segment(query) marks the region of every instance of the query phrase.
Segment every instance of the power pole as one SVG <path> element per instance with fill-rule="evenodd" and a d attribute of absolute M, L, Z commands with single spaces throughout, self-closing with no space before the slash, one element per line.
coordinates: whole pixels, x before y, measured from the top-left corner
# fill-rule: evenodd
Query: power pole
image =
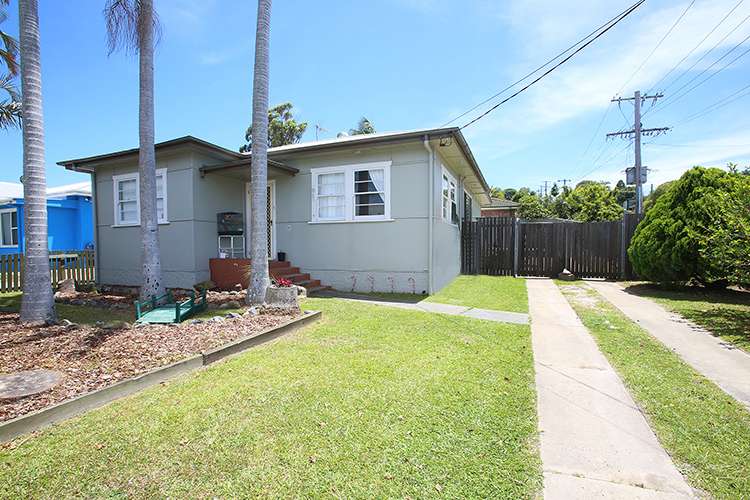
<path fill-rule="evenodd" d="M 643 190 L 641 146 L 641 139 L 642 135 L 659 135 L 669 130 L 669 127 L 651 128 L 646 129 L 642 128 L 641 117 L 641 103 L 648 99 L 655 101 L 663 96 L 662 92 L 652 95 L 641 96 L 640 91 L 636 91 L 633 98 L 613 98 L 611 102 L 618 102 L 634 100 L 634 128 L 628 131 L 608 133 L 606 138 L 618 137 L 634 138 L 635 158 L 636 211 L 637 214 L 642 214 Z"/>
<path fill-rule="evenodd" d="M 547 197 L 548 191 L 548 184 L 552 181 L 545 180 L 543 185 L 544 191 L 544 196 Z"/>

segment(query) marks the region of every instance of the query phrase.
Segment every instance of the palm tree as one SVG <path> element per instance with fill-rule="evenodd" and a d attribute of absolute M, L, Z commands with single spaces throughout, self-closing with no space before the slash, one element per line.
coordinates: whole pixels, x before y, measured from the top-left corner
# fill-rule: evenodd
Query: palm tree
<path fill-rule="evenodd" d="M 23 94 L 22 107 L 23 168 L 25 251 L 25 261 L 20 319 L 22 323 L 39 323 L 53 321 L 55 317 L 54 303 L 50 277 L 47 231 L 47 211 L 41 76 L 38 8 L 38 0 L 19 0 L 19 18 L 21 69 L 21 81 Z"/>
<path fill-rule="evenodd" d="M 251 151 L 251 268 L 246 301 L 250 304 L 262 304 L 265 300 L 266 291 L 269 284 L 268 266 L 267 201 L 267 158 L 268 136 L 269 76 L 269 48 L 271 0 L 258 0 L 253 87 L 252 122 L 253 137 Z"/>
<path fill-rule="evenodd" d="M 158 233 L 155 151 L 154 142 L 154 81 L 153 68 L 154 48 L 159 26 L 152 0 L 108 0 L 104 10 L 107 27 L 109 52 L 113 52 L 121 45 L 127 50 L 137 51 L 139 55 L 139 143 L 140 229 L 142 248 L 142 284 L 140 293 L 142 299 L 163 295 L 165 289 L 162 279 Z"/>
<path fill-rule="evenodd" d="M 16 40 L 6 33 L 0 30 L 0 62 L 4 63 L 8 70 L 8 74 L 0 74 L 0 91 L 8 95 L 9 99 L 0 100 L 0 129 L 7 129 L 13 127 L 19 127 L 21 120 L 21 107 L 20 96 L 14 83 L 14 79 L 18 74 L 18 65 L 17 61 L 18 51 L 18 44 Z M 4 7 L 9 4 L 9 0 L 0 0 L 0 24 L 8 18 Z"/>

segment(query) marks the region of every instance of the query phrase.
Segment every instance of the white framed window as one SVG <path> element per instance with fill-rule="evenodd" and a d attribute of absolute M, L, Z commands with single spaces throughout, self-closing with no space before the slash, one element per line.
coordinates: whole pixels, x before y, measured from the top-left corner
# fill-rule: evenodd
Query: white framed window
<path fill-rule="evenodd" d="M 451 224 L 458 224 L 458 215 L 456 195 L 457 189 L 457 184 L 456 180 L 448 170 L 443 167 L 442 172 L 442 219 Z"/>
<path fill-rule="evenodd" d="M 312 169 L 312 222 L 335 222 L 381 220 L 388 220 L 390 216 L 390 161 Z"/>
<path fill-rule="evenodd" d="M 113 176 L 114 221 L 116 226 L 140 225 L 140 197 L 139 174 L 137 172 Z M 162 224 L 168 222 L 167 209 L 167 174 L 166 169 L 156 169 L 157 213 L 157 221 Z"/>
<path fill-rule="evenodd" d="M 0 210 L 0 247 L 18 247 L 18 216 L 16 208 L 6 209 Z"/>

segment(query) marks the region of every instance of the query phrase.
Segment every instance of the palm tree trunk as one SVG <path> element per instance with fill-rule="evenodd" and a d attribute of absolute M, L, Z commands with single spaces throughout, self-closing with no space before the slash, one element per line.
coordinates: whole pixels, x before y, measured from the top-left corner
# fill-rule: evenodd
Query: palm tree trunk
<path fill-rule="evenodd" d="M 25 261 L 20 319 L 22 323 L 40 323 L 55 320 L 55 314 L 49 264 L 44 144 L 38 6 L 37 0 L 19 0 L 19 7 L 22 101 L 22 115 L 24 207 L 23 212 L 25 240 Z"/>
<path fill-rule="evenodd" d="M 267 199 L 267 167 L 269 80 L 269 49 L 271 0 L 259 0 L 258 5 L 253 90 L 251 165 L 251 266 L 247 297 L 248 304 L 262 304 L 265 300 L 266 291 L 269 284 L 268 266 Z"/>
<path fill-rule="evenodd" d="M 163 295 L 165 288 L 162 281 L 158 232 L 154 132 L 154 66 L 153 62 L 154 52 L 154 12 L 152 0 L 141 0 L 139 23 L 139 63 L 140 67 L 139 110 L 139 134 L 140 210 L 142 249 L 142 277 L 141 298 L 145 299 L 155 295 Z"/>

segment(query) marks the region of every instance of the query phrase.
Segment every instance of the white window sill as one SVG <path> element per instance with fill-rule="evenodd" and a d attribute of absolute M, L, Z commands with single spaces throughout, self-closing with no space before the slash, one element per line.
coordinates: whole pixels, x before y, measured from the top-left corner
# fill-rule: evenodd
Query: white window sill
<path fill-rule="evenodd" d="M 116 228 L 137 227 L 139 227 L 141 223 L 132 223 L 128 224 L 114 224 L 109 227 Z M 160 221 L 159 220 L 158 225 L 168 225 L 171 223 L 168 221 Z"/>
<path fill-rule="evenodd" d="M 395 219 L 390 218 L 386 219 L 366 219 L 344 220 L 339 220 L 311 221 L 307 224 L 341 224 L 364 223 L 391 222 L 395 222 Z"/>
<path fill-rule="evenodd" d="M 18 247 L 17 243 L 16 245 L 0 245 L 0 248 L 18 248 Z"/>

